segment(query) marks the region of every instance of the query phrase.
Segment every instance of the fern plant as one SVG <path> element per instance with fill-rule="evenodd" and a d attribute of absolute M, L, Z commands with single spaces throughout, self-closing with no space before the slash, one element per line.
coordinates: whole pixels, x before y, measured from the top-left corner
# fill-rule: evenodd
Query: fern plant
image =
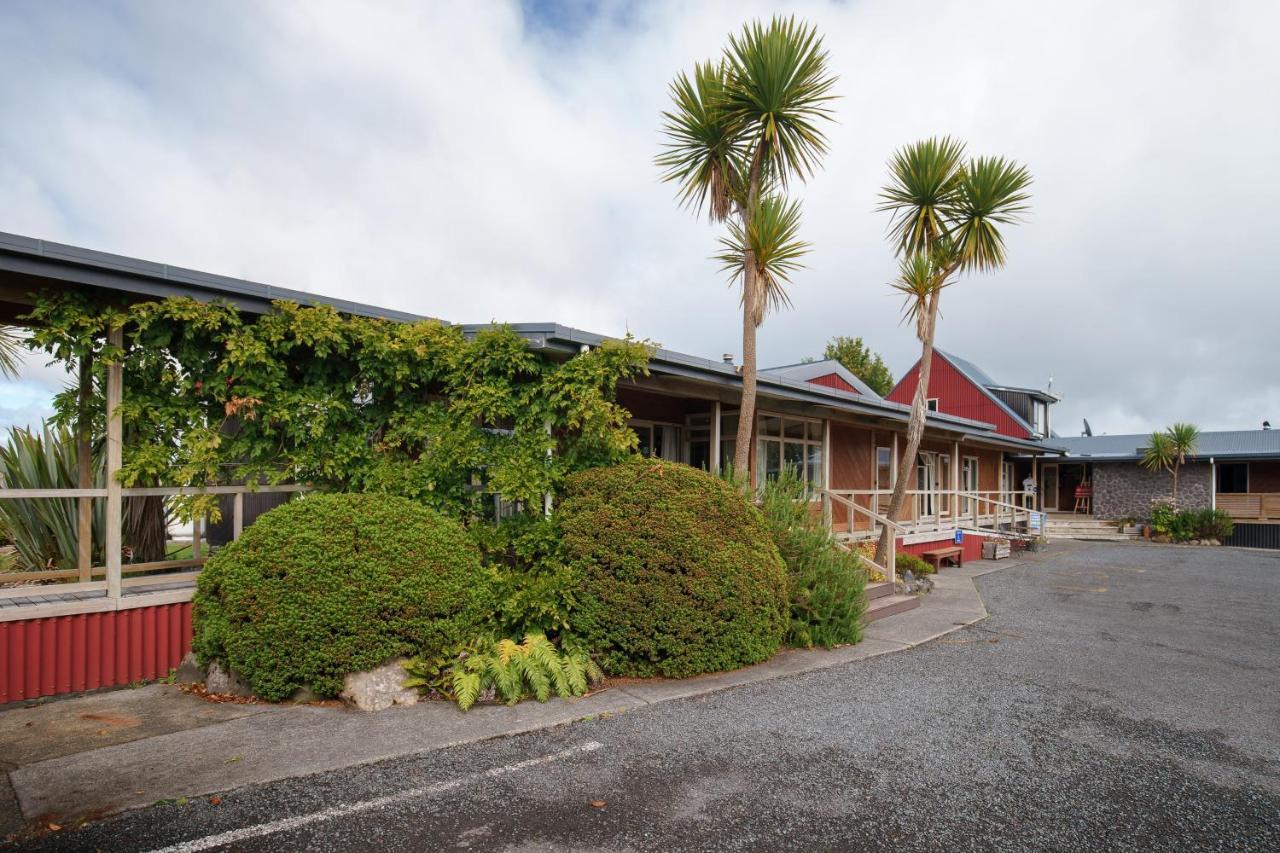
<path fill-rule="evenodd" d="M 530 695 L 541 703 L 547 701 L 553 693 L 563 698 L 583 695 L 591 685 L 603 678 L 603 673 L 584 650 L 576 648 L 559 648 L 542 633 L 529 633 L 521 640 L 481 638 L 454 657 L 415 658 L 404 664 L 409 677 L 402 683 L 406 687 L 435 692 L 454 700 L 464 712 L 488 691 L 512 706 Z"/>

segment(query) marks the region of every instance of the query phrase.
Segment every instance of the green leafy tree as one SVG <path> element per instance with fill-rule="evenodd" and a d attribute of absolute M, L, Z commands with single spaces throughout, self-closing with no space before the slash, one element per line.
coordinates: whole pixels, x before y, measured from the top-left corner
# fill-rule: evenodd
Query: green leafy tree
<path fill-rule="evenodd" d="M 1194 424 L 1180 422 L 1172 425 L 1162 432 L 1153 432 L 1142 454 L 1141 464 L 1150 470 L 1166 470 L 1172 475 L 1172 500 L 1176 507 L 1178 500 L 1178 485 L 1180 468 L 1185 462 L 1187 456 L 1194 455 L 1197 449 L 1200 432 Z"/>
<path fill-rule="evenodd" d="M 924 431 L 929 380 L 941 294 L 962 273 L 995 271 L 1005 265 L 1006 253 L 1001 227 L 1019 221 L 1027 206 L 1032 178 L 1026 168 L 1001 157 L 967 157 L 964 144 L 949 137 L 934 137 L 907 146 L 896 152 L 889 164 L 890 182 L 881 190 L 879 210 L 891 214 L 890 237 L 899 261 L 899 276 L 891 285 L 904 299 L 904 322 L 910 322 L 922 347 L 918 375 L 900 471 L 912 471 Z M 888 508 L 889 519 L 900 519 L 909 476 L 898 476 Z M 892 533 L 886 525 L 876 550 L 876 562 L 884 566 Z"/>
<path fill-rule="evenodd" d="M 656 161 L 663 170 L 662 179 L 678 183 L 680 201 L 715 222 L 729 222 L 729 235 L 721 240 L 724 250 L 717 256 L 740 288 L 743 325 L 742 398 L 733 466 L 747 471 L 757 386 L 756 334 L 768 310 L 790 304 L 785 289 L 809 245 L 799 240 L 800 204 L 783 196 L 789 181 L 811 177 L 826 152 L 826 138 L 818 125 L 831 119 L 829 104 L 836 79 L 828 70 L 828 55 L 815 28 L 793 18 L 775 17 L 767 24 L 755 20 L 733 36 L 720 58 L 695 65 L 692 75 L 680 73 L 669 86 L 674 108 L 663 113 L 663 131 L 668 141 Z"/>
<path fill-rule="evenodd" d="M 882 397 L 887 395 L 893 388 L 894 380 L 891 372 L 879 354 L 872 352 L 864 343 L 861 337 L 852 337 L 838 336 L 831 339 L 825 347 L 824 358 L 837 360 L 847 369 L 864 382 L 874 391 Z"/>

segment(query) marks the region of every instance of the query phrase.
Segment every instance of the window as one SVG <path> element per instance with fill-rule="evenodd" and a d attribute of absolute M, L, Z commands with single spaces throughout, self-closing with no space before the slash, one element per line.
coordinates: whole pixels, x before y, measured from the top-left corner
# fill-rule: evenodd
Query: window
<path fill-rule="evenodd" d="M 790 470 L 812 489 L 823 488 L 823 425 L 821 421 L 764 414 L 760 416 L 758 422 L 757 466 L 766 479 L 777 479 L 784 467 Z"/>
<path fill-rule="evenodd" d="M 737 412 L 722 414 L 721 419 L 720 462 L 722 471 L 729 471 L 733 464 L 736 446 L 736 437 L 739 419 Z"/>
<path fill-rule="evenodd" d="M 681 428 L 676 425 L 637 420 L 633 420 L 628 424 L 638 436 L 638 450 L 643 456 L 671 461 L 682 461 Z"/>
<path fill-rule="evenodd" d="M 689 415 L 686 420 L 686 429 L 688 457 L 688 464 L 693 467 L 709 471 L 711 467 L 711 424 L 712 416 L 708 414 Z"/>
<path fill-rule="evenodd" d="M 951 496 L 948 492 L 951 488 L 951 460 L 949 455 L 939 454 L 938 459 L 938 476 L 936 488 L 942 492 L 939 496 L 939 512 L 948 515 L 951 511 Z"/>
<path fill-rule="evenodd" d="M 1033 433 L 1038 436 L 1048 437 L 1048 425 L 1047 404 L 1042 401 L 1033 401 Z"/>
<path fill-rule="evenodd" d="M 926 402 L 926 406 L 928 411 L 937 412 L 939 409 L 939 398 L 928 398 Z"/>
<path fill-rule="evenodd" d="M 1217 467 L 1217 492 L 1221 494 L 1239 494 L 1248 492 L 1248 463 L 1220 463 Z"/>
<path fill-rule="evenodd" d="M 876 471 L 875 490 L 889 490 L 893 488 L 892 477 L 892 452 L 890 447 L 876 447 Z"/>

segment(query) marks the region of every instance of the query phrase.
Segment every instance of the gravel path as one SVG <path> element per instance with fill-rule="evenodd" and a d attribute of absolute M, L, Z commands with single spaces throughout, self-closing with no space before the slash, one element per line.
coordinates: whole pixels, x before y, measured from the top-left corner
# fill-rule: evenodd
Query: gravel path
<path fill-rule="evenodd" d="M 977 579 L 992 618 L 910 651 L 540 732 L 225 794 L 219 803 L 164 804 L 38 840 L 39 849 L 150 849 L 233 830 L 236 849 L 701 849 L 1088 850 L 1279 849 L 1280 841 L 1280 553 L 1117 544 L 1064 543 L 1032 563 Z M 298 822 L 269 835 L 251 827 L 293 816 Z"/>

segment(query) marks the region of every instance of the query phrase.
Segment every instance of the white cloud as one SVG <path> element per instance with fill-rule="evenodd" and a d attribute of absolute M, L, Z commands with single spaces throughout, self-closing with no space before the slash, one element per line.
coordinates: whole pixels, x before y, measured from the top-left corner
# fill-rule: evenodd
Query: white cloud
<path fill-rule="evenodd" d="M 741 351 L 735 297 L 709 261 L 717 231 L 677 208 L 652 165 L 667 82 L 678 70 L 715 53 L 743 19 L 774 12 L 774 3 L 653 3 L 636 9 L 608 6 L 568 34 L 526 25 L 518 5 L 495 2 L 466 4 L 123 4 L 8 4 L 0 14 L 0 100 L 11 119 L 0 125 L 0 229 L 464 321 L 553 320 L 607 333 L 633 332 L 697 354 Z M 946 296 L 940 342 L 1008 382 L 1054 384 L 1066 397 L 1054 422 L 1066 433 L 1086 415 L 1098 431 L 1118 432 L 1192 418 L 1206 428 L 1250 427 L 1280 414 L 1273 328 L 1280 305 L 1267 255 L 1271 200 L 1280 188 L 1280 116 L 1269 104 L 1280 85 L 1280 60 L 1265 40 L 1280 22 L 1275 4 L 810 3 L 790 7 L 820 25 L 842 81 L 827 167 L 803 192 L 813 256 L 793 288 L 796 310 L 770 318 L 761 334 L 761 361 L 780 363 L 818 352 L 831 334 L 861 334 L 902 372 L 917 348 L 884 284 L 893 268 L 874 198 L 892 149 L 925 134 L 954 132 L 982 151 L 1026 161 L 1037 177 L 1033 217 L 1010 234 L 1010 266 L 998 275 L 968 280 Z"/>

